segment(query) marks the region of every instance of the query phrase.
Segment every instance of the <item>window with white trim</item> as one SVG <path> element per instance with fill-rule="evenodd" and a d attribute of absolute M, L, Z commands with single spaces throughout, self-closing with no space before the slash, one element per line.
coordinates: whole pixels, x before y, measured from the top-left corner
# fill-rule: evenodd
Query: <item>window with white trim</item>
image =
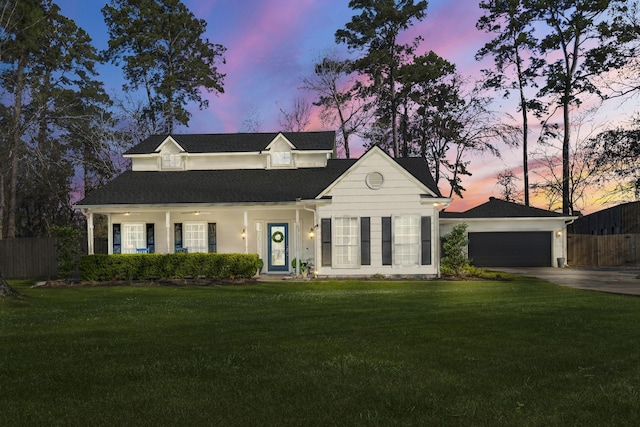
<path fill-rule="evenodd" d="M 189 253 L 198 252 L 208 252 L 207 231 L 207 223 L 183 223 L 183 247 L 188 248 Z"/>
<path fill-rule="evenodd" d="M 173 168 L 173 169 L 177 168 L 181 168 L 181 158 L 180 154 L 162 154 L 162 168 Z"/>
<path fill-rule="evenodd" d="M 122 246 L 121 253 L 126 254 L 135 254 L 138 248 L 144 248 L 147 246 L 146 241 L 146 228 L 145 224 L 139 223 L 122 223 Z"/>
<path fill-rule="evenodd" d="M 285 151 L 283 152 L 272 152 L 271 155 L 271 165 L 274 166 L 287 166 L 291 164 L 291 152 L 289 151 Z"/>
<path fill-rule="evenodd" d="M 398 266 L 418 266 L 420 263 L 420 216 L 394 216 L 393 227 L 394 264 Z"/>
<path fill-rule="evenodd" d="M 333 251 L 334 249 L 333 259 L 335 267 L 359 267 L 359 223 L 357 217 L 338 217 L 333 220 Z"/>

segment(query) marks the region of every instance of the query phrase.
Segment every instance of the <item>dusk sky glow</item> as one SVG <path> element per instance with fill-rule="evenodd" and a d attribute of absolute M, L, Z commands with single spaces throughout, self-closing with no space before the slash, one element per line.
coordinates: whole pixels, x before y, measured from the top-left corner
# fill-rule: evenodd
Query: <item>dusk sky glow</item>
<path fill-rule="evenodd" d="M 224 87 L 225 93 L 220 95 L 206 94 L 210 107 L 202 112 L 194 103 L 190 107 L 192 115 L 189 128 L 177 127 L 177 133 L 211 133 L 238 132 L 242 130 L 242 122 L 251 114 L 257 114 L 261 123 L 260 131 L 278 131 L 279 107 L 287 109 L 295 98 L 303 96 L 312 101 L 310 94 L 305 95 L 299 88 L 303 77 L 311 76 L 314 62 L 324 53 L 332 49 L 346 52 L 346 48 L 335 44 L 334 34 L 336 30 L 344 27 L 354 14 L 345 0 L 183 0 L 184 4 L 199 18 L 207 21 L 207 36 L 211 42 L 221 44 L 227 48 L 225 55 L 226 63 L 219 66 L 219 71 L 225 74 Z M 430 0 L 426 18 L 407 31 L 402 41 L 408 41 L 419 35 L 424 38 L 420 48 L 425 51 L 432 50 L 457 66 L 459 73 L 465 76 L 479 76 L 481 68 L 489 64 L 476 62 L 473 55 L 492 37 L 474 28 L 481 13 L 477 0 Z M 499 190 L 496 184 L 496 174 L 508 168 L 513 168 L 515 173 L 521 173 L 522 156 L 520 148 L 506 148 L 502 151 L 503 159 L 494 159 L 487 156 L 472 158 L 469 168 L 473 176 L 464 178 L 463 185 L 467 190 L 462 200 L 456 199 L 449 210 L 464 210 L 484 202 L 491 196 L 499 196 Z M 107 48 L 108 36 L 101 9 L 107 1 L 57 0 L 62 14 L 72 19 L 91 36 L 98 50 Z M 109 64 L 99 67 L 101 78 L 109 95 L 121 97 L 123 80 L 121 68 Z M 309 130 L 325 130 L 315 111 Z M 448 193 L 448 185 L 441 183 L 442 193 Z M 359 155 L 363 150 L 353 146 L 352 151 Z M 509 112 L 505 106 L 501 111 L 517 115 L 515 110 Z M 533 199 L 533 203 L 540 208 L 545 206 Z M 497 102 L 504 103 L 500 95 L 496 93 Z"/>

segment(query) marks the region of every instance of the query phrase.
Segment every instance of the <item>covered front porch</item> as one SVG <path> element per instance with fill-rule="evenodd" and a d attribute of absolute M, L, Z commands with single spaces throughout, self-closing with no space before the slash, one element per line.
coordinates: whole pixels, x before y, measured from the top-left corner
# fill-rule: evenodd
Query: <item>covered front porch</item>
<path fill-rule="evenodd" d="M 94 254 L 94 218 L 100 214 L 106 217 L 109 254 L 157 253 L 161 254 L 181 252 L 256 253 L 264 262 L 262 273 L 275 274 L 299 273 L 299 261 L 293 269 L 292 259 L 314 262 L 316 255 L 316 232 L 317 226 L 315 205 L 299 201 L 285 204 L 230 206 L 197 205 L 163 206 L 135 206 L 129 205 L 102 207 L 98 206 L 84 207 L 82 211 L 87 219 L 88 253 Z"/>

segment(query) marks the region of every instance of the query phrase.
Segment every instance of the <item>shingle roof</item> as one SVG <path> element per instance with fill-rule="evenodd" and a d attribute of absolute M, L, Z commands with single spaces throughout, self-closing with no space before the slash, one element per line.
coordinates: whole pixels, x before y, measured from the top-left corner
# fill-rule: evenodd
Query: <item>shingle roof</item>
<path fill-rule="evenodd" d="M 154 171 L 127 171 L 104 186 L 95 190 L 75 205 L 80 206 L 142 204 L 235 203 L 244 203 L 293 202 L 297 199 L 313 199 L 357 162 L 357 159 L 329 159 L 326 167 L 318 168 L 283 169 L 205 170 L 164 172 Z M 417 179 L 439 196 L 438 190 L 424 160 L 419 158 L 395 159 L 403 167 Z"/>
<path fill-rule="evenodd" d="M 430 190 L 434 192 L 437 197 L 442 197 L 442 196 L 430 172 L 428 164 L 425 159 L 417 157 L 412 157 L 408 158 L 398 158 L 394 159 L 397 163 L 410 173 L 422 183 L 426 185 Z"/>
<path fill-rule="evenodd" d="M 276 137 L 279 133 L 246 133 L 224 134 L 174 134 L 152 135 L 124 153 L 124 155 L 153 153 L 169 135 L 184 149 L 190 153 L 212 153 L 235 152 L 258 152 L 264 150 Z M 321 132 L 281 132 L 298 150 L 333 150 L 335 142 L 335 131 L 323 131 Z"/>
<path fill-rule="evenodd" d="M 476 207 L 463 212 L 441 212 L 441 218 L 500 218 L 535 217 L 539 218 L 544 217 L 562 217 L 563 215 L 559 213 L 507 201 L 491 197 L 489 201 Z"/>

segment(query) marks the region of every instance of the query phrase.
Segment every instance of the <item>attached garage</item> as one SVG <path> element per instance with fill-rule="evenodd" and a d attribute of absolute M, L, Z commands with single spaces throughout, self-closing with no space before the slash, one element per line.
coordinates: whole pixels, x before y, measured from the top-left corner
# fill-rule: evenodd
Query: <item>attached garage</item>
<path fill-rule="evenodd" d="M 440 232 L 443 237 L 455 226 L 462 223 L 467 224 L 468 242 L 468 255 L 473 265 L 481 267 L 558 267 L 557 258 L 566 258 L 566 226 L 577 217 L 567 216 L 554 212 L 498 199 L 492 197 L 489 201 L 464 212 L 442 212 L 440 216 Z"/>
<path fill-rule="evenodd" d="M 473 265 L 481 267 L 547 267 L 552 265 L 552 232 L 469 232 L 468 237 L 468 255 Z"/>

